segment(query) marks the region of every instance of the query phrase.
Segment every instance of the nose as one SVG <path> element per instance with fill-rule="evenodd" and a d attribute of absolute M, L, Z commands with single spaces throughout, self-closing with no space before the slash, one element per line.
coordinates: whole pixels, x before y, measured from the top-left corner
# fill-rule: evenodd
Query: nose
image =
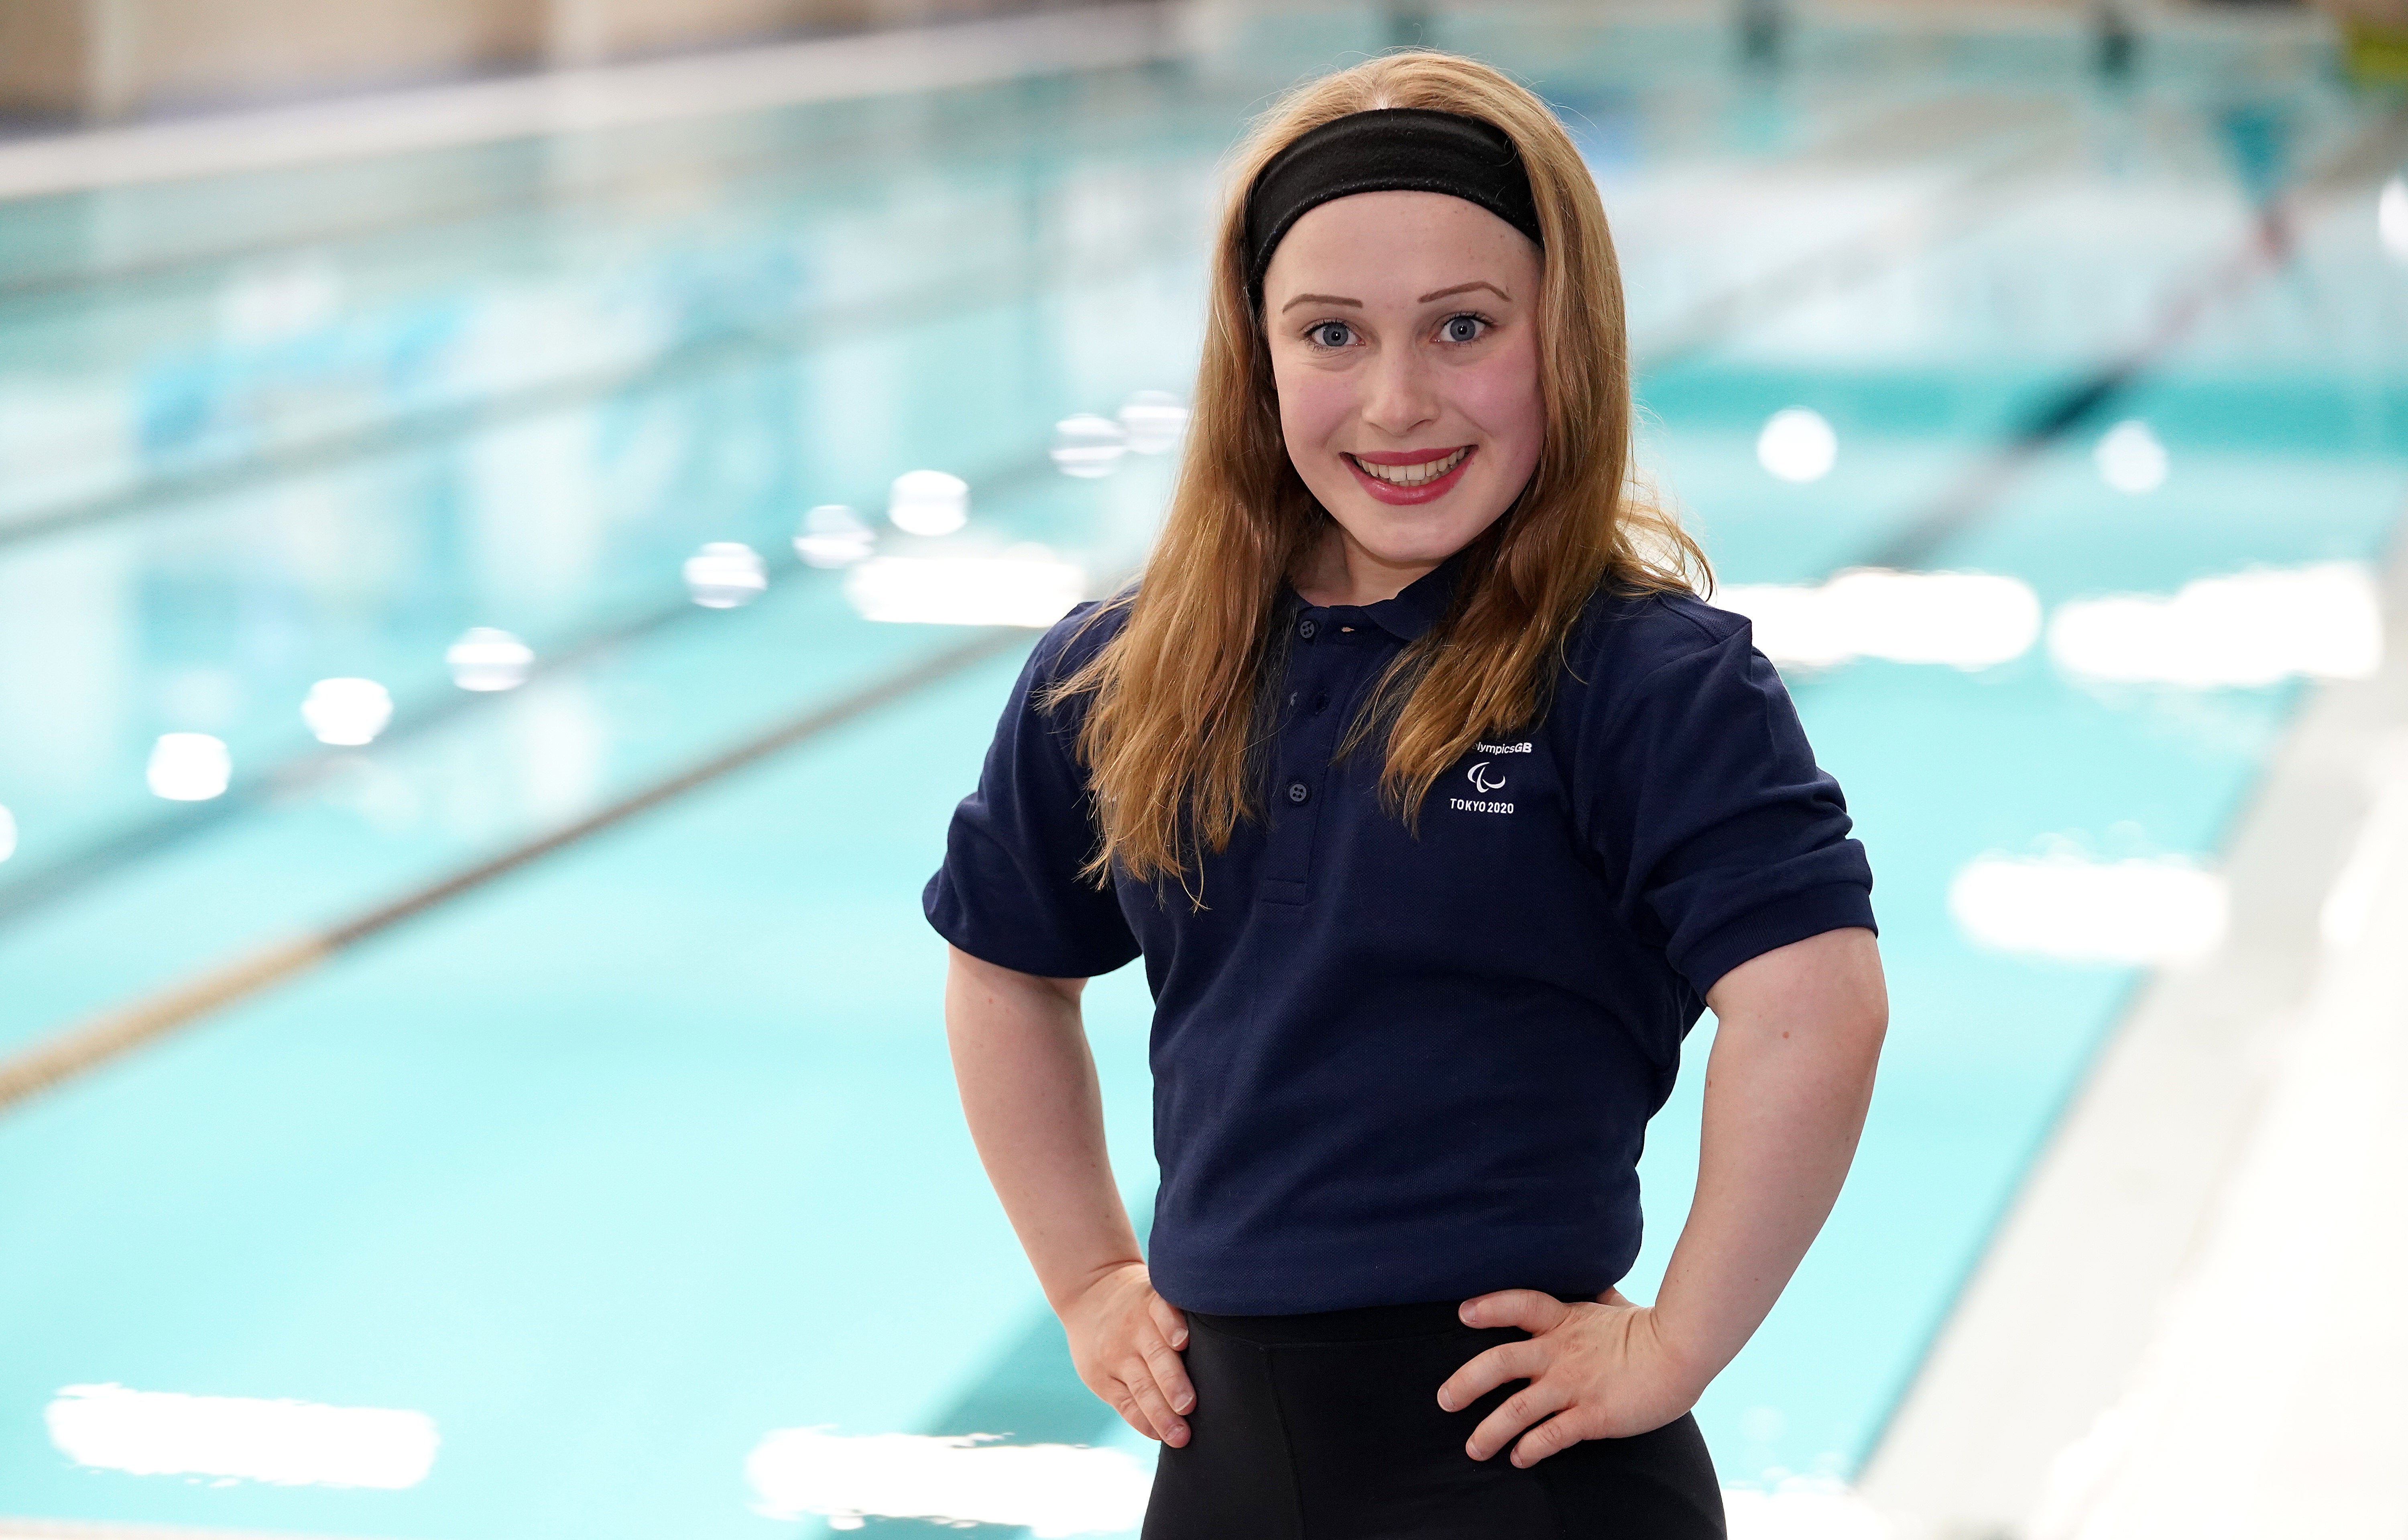
<path fill-rule="evenodd" d="M 1435 419 L 1440 412 L 1434 373 L 1419 349 L 1408 347 L 1381 349 L 1361 377 L 1361 412 L 1366 425 L 1387 436 L 1402 439 Z"/>

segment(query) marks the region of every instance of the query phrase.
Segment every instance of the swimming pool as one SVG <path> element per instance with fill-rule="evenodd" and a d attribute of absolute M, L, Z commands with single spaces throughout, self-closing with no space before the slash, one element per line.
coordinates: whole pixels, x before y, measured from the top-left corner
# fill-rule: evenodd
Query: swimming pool
<path fill-rule="evenodd" d="M 879 529 L 879 559 L 1126 570 L 1168 487 L 1171 456 L 1129 454 L 1106 478 L 1064 477 L 1047 454 L 1056 421 L 1185 385 L 1215 159 L 1267 88 L 1391 38 L 1392 19 L 1338 10 L 1246 22 L 1188 62 L 23 203 L 0 219 L 0 787 L 17 836 L 0 876 L 0 1053 L 300 936 L 336 943 L 226 1010 L 0 1114 L 0 1513 L 351 1536 L 755 1535 L 942 1515 L 1110 1533 L 1116 1466 L 954 1460 L 1053 1443 L 1140 1450 L 1079 1387 L 962 1131 L 937 1024 L 941 952 L 916 901 L 1029 634 L 865 620 L 862 569 L 810 567 L 788 543 L 809 507 L 851 504 Z M 2033 633 L 1979 668 L 1905 661 L 1868 626 L 1791 684 L 1874 854 L 1896 1027 L 1856 1177 L 1787 1298 L 1699 1410 L 1727 1482 L 1854 1473 L 2023 1168 L 2141 972 L 1966 908 L 1969 866 L 2203 871 L 2290 712 L 2301 670 L 2221 686 L 2084 674 L 2036 624 L 2105 594 L 2172 596 L 2192 579 L 2372 560 L 2408 494 L 2408 278 L 2379 242 L 2376 190 L 2408 152 L 2389 109 L 2245 29 L 2169 34 L 2121 83 L 2087 72 L 2078 38 L 1799 36 L 1784 68 L 1742 68 L 1704 22 L 1572 26 L 1481 14 L 1428 20 L 1437 38 L 1529 72 L 1565 109 L 1607 191 L 1629 284 L 1652 463 L 1737 589 L 1802 589 L 1859 563 L 2013 578 L 2030 597 Z M 370 1448 L 348 1473 L 144 1474 L 136 1425 L 194 1411 L 125 1392 L 393 1412 L 350 1427 Z M 793 744 L 353 942 L 344 924 L 783 727 Z M 1125 970 L 1088 996 L 1122 1184 L 1141 1214 L 1149 1187 L 1142 986 Z M 1648 1155 L 1648 1288 L 1676 1230 L 1694 1151 L 1697 1054 Z M 368 749 L 319 745 L 297 708 L 329 676 L 383 684 L 394 719 Z M 705 541 L 745 541 L 767 559 L 767 591 L 739 608 L 691 603 L 681 566 Z M 146 784 L 160 733 L 208 733 L 233 766 L 223 795 L 179 803 Z M 914 537 L 883 517 L 891 481 L 923 468 L 969 483 L 965 528 Z M 523 638 L 534 672 L 514 690 L 457 689 L 445 651 L 471 626 Z M 1758 453 L 1767 419 L 1799 407 L 1830 426 L 1838 453 L 1814 480 L 1784 481 Z"/>

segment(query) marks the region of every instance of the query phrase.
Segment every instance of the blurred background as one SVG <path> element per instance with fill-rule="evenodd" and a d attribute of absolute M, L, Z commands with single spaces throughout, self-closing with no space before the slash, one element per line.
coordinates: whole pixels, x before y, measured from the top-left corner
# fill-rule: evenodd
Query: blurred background
<path fill-rule="evenodd" d="M 2408 7 L 2142 1 L 1590 0 L 1586 5 L 919 4 L 912 0 L 0 0 L 0 1536 L 318 1535 L 360 1540 L 737 1540 L 851 1532 L 1133 1535 L 1152 1453 L 1082 1389 L 962 1129 L 939 1029 L 941 952 L 917 898 L 1035 630 L 1140 560 L 1177 466 L 1221 156 L 1281 88 L 1395 45 L 1436 44 L 1513 69 L 1556 104 L 1603 188 L 1629 292 L 1647 462 L 1784 673 L 1873 855 L 1896 1018 L 1855 1179 L 1783 1304 L 1699 1407 L 1740 1536 L 1990 1540 L 2408 1535 L 2408 1329 L 2390 1294 L 2408 1247 L 2408 666 L 2386 641 L 2408 608 Z M 1152 1192 L 1143 983 L 1125 969 L 1087 996 L 1122 1185 L 1140 1217 Z M 1631 1291 L 1652 1290 L 1688 1199 L 1707 1019 L 1646 1157 L 1649 1244 Z"/>

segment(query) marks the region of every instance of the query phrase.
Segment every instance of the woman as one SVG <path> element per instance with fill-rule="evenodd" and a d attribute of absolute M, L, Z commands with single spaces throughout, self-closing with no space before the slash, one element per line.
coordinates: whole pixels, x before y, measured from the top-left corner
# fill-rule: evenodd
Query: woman
<path fill-rule="evenodd" d="M 1089 1387 L 1164 1447 L 1144 1532 L 1153 1540 L 1721 1535 L 1721 1496 L 1689 1407 L 1766 1314 L 1834 1202 L 1860 1129 L 1886 1015 L 1862 849 L 1744 622 L 1691 597 L 1698 548 L 1628 482 L 1630 406 L 1618 277 L 1598 195 L 1567 137 L 1538 99 L 1491 69 L 1436 52 L 1389 54 L 1306 87 L 1267 117 L 1242 155 L 1219 244 L 1187 457 L 1164 531 L 1137 587 L 1054 627 L 1023 674 L 925 904 L 952 948 L 946 1019 L 970 1130 Z M 1158 1191 L 1148 1266 L 1116 1197 L 1077 1001 L 1083 980 L 1143 955 L 1154 994 Z M 1637 1156 L 1701 1007 L 1716 1012 L 1698 1193 L 1656 1303 L 1637 1306 L 1613 1289 L 1640 1248 Z"/>

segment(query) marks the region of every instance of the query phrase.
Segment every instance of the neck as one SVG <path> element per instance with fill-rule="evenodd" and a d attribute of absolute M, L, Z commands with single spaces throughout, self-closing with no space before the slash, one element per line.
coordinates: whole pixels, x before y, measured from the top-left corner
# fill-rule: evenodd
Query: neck
<path fill-rule="evenodd" d="M 1438 568 L 1443 561 L 1397 563 L 1383 560 L 1362 546 L 1333 520 L 1322 540 L 1310 551 L 1290 581 L 1299 595 L 1313 607 L 1366 606 L 1393 598 L 1406 587 Z"/>

